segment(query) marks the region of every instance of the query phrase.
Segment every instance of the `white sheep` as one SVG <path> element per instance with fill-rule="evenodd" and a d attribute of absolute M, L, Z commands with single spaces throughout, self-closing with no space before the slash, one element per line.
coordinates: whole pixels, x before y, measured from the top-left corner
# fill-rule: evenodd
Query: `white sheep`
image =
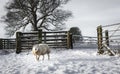
<path fill-rule="evenodd" d="M 47 54 L 48 56 L 48 61 L 50 58 L 50 54 L 49 56 L 50 50 L 50 49 L 48 45 L 46 44 L 40 43 L 42 44 L 37 44 L 33 46 L 32 51 L 32 52 L 36 57 L 36 59 L 38 62 L 40 55 L 43 55 L 43 61 L 44 59 L 44 55 Z"/>

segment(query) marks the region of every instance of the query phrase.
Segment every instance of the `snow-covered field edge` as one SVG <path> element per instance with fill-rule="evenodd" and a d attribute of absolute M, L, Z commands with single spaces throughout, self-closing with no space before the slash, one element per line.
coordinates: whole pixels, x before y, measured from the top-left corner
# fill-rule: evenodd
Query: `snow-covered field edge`
<path fill-rule="evenodd" d="M 45 56 L 45 60 L 43 62 L 42 57 L 41 55 L 40 60 L 41 61 L 36 61 L 35 56 L 30 52 L 32 51 L 27 52 L 23 52 L 19 54 L 15 54 L 12 50 L 10 54 L 9 52 L 0 50 L 1 54 L 0 52 L 0 74 L 120 74 L 120 57 L 118 56 L 113 56 L 97 55 L 97 49 L 76 49 L 64 50 L 59 50 L 53 49 L 50 55 L 50 60 L 47 59 L 47 56 Z"/>

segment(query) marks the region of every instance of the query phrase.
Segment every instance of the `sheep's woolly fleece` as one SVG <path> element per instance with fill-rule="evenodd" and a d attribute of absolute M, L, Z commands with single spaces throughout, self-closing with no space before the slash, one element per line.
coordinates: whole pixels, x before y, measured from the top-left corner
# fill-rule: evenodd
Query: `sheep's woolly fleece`
<path fill-rule="evenodd" d="M 83 49 L 85 50 L 79 49 L 73 50 L 52 50 L 51 55 L 50 54 L 51 58 L 49 61 L 47 58 L 47 56 L 45 56 L 45 60 L 43 61 L 41 60 L 42 58 L 42 56 L 40 57 L 40 61 L 36 61 L 35 58 L 31 52 L 24 52 L 19 54 L 11 53 L 10 53 L 7 51 L 0 50 L 0 74 L 120 74 L 120 57 L 118 56 L 112 56 L 98 55 L 96 54 L 97 50 L 95 49 Z"/>
<path fill-rule="evenodd" d="M 32 53 L 36 56 L 36 60 L 38 61 L 40 56 L 43 55 L 47 54 L 48 56 L 48 60 L 49 58 L 50 49 L 49 46 L 46 44 L 38 44 L 34 45 L 32 49 Z M 43 59 L 44 61 L 44 58 Z"/>

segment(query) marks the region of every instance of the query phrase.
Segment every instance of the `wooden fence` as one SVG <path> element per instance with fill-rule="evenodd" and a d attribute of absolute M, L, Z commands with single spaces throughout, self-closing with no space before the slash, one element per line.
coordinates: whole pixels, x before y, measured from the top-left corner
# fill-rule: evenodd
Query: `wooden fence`
<path fill-rule="evenodd" d="M 110 25 L 102 26 L 101 25 L 97 27 L 97 36 L 98 40 L 97 38 L 98 44 L 97 42 L 98 46 L 98 53 L 103 54 L 106 50 L 104 50 L 104 46 L 107 50 L 107 51 L 109 51 L 113 56 L 114 52 L 111 51 L 115 51 L 113 50 L 118 49 L 116 50 L 120 49 L 119 45 L 120 47 L 119 42 L 120 44 L 120 34 L 119 36 L 120 32 L 119 34 L 120 30 L 119 27 L 120 29 L 120 23 L 118 24 L 114 24 Z M 117 26 L 116 28 L 114 27 Z"/>
<path fill-rule="evenodd" d="M 73 48 L 86 49 L 96 49 L 97 47 L 97 37 L 86 36 L 76 35 L 72 35 L 73 39 L 72 37 L 73 41 Z"/>
<path fill-rule="evenodd" d="M 15 48 L 16 44 L 16 39 L 5 39 L 1 38 L 0 41 L 0 49 L 15 49 L 16 47 Z"/>
<path fill-rule="evenodd" d="M 22 50 L 31 49 L 34 44 L 41 43 L 40 41 L 39 43 L 40 38 L 39 40 L 39 36 L 38 32 L 31 32 L 27 33 L 17 32 L 16 35 L 16 53 L 20 53 L 21 51 Z"/>
<path fill-rule="evenodd" d="M 66 31 L 54 32 L 42 32 L 42 30 L 38 30 L 40 31 L 33 32 L 29 32 L 25 33 L 17 32 L 16 37 L 16 43 L 17 41 L 16 46 L 16 53 L 20 53 L 22 49 L 23 50 L 30 49 L 31 50 L 33 45 L 35 44 L 42 43 L 46 43 L 52 48 L 73 48 L 72 43 L 72 35 L 68 32 L 70 31 Z"/>
<path fill-rule="evenodd" d="M 35 44 L 42 43 L 47 43 L 50 47 L 51 48 L 67 48 L 67 49 L 71 48 L 71 49 L 73 48 L 72 41 L 72 34 L 69 33 L 69 31 L 65 31 L 53 32 L 44 32 L 41 30 L 32 32 L 27 32 L 21 33 L 23 32 L 17 32 L 16 35 L 16 39 L 0 39 L 0 49 L 16 49 L 16 53 L 20 53 L 22 51 L 27 50 L 31 50 L 33 45 Z"/>

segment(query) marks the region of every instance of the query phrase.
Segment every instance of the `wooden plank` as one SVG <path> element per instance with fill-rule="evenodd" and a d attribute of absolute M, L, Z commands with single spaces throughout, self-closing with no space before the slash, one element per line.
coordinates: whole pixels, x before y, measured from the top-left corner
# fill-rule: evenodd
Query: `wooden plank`
<path fill-rule="evenodd" d="M 46 37 L 54 37 L 52 38 L 59 37 L 67 37 L 67 35 L 46 35 Z M 44 37 L 44 35 L 41 36 Z"/>
<path fill-rule="evenodd" d="M 67 44 L 68 43 L 65 43 L 61 44 L 47 44 L 50 46 L 66 46 Z"/>
<path fill-rule="evenodd" d="M 46 39 L 46 41 L 61 41 L 59 40 L 63 41 L 66 41 L 68 39 L 64 38 L 62 39 Z M 44 39 L 41 40 L 44 41 Z"/>
<path fill-rule="evenodd" d="M 116 54 L 109 48 L 111 47 L 109 47 L 105 44 L 102 45 L 107 49 L 114 55 Z"/>
<path fill-rule="evenodd" d="M 67 48 L 67 46 L 50 46 L 50 48 Z"/>
<path fill-rule="evenodd" d="M 26 42 L 24 41 L 29 42 L 32 41 L 30 42 L 34 41 L 38 41 L 38 39 L 21 39 L 21 41 Z"/>
<path fill-rule="evenodd" d="M 48 46 L 51 48 L 67 48 L 67 46 Z M 27 49 L 32 50 L 32 47 L 21 47 L 21 49 L 25 50 L 29 50 Z"/>
<path fill-rule="evenodd" d="M 50 31 L 52 32 L 42 32 L 45 33 L 67 33 L 67 31 L 55 31 L 57 32 L 53 31 L 55 32 Z"/>
<path fill-rule="evenodd" d="M 65 41 L 63 42 L 48 42 L 45 44 L 67 44 Z"/>
<path fill-rule="evenodd" d="M 21 38 L 37 38 L 39 36 L 35 35 L 30 35 L 32 36 L 21 36 Z"/>
<path fill-rule="evenodd" d="M 33 47 L 33 45 L 21 45 L 22 49 L 24 47 L 30 48 L 28 47 Z"/>
<path fill-rule="evenodd" d="M 38 34 L 38 31 L 33 31 L 35 32 L 25 32 L 21 34 L 27 34 L 25 35 L 30 34 Z"/>
<path fill-rule="evenodd" d="M 45 37 L 52 37 L 53 38 L 58 37 L 62 37 L 63 38 L 68 36 L 66 35 L 46 35 Z M 32 38 L 38 38 L 37 34 L 35 37 L 35 35 L 33 36 L 21 36 L 22 40 L 24 38 L 29 38 L 27 39 Z M 43 34 L 42 37 L 44 37 L 44 36 Z"/>

